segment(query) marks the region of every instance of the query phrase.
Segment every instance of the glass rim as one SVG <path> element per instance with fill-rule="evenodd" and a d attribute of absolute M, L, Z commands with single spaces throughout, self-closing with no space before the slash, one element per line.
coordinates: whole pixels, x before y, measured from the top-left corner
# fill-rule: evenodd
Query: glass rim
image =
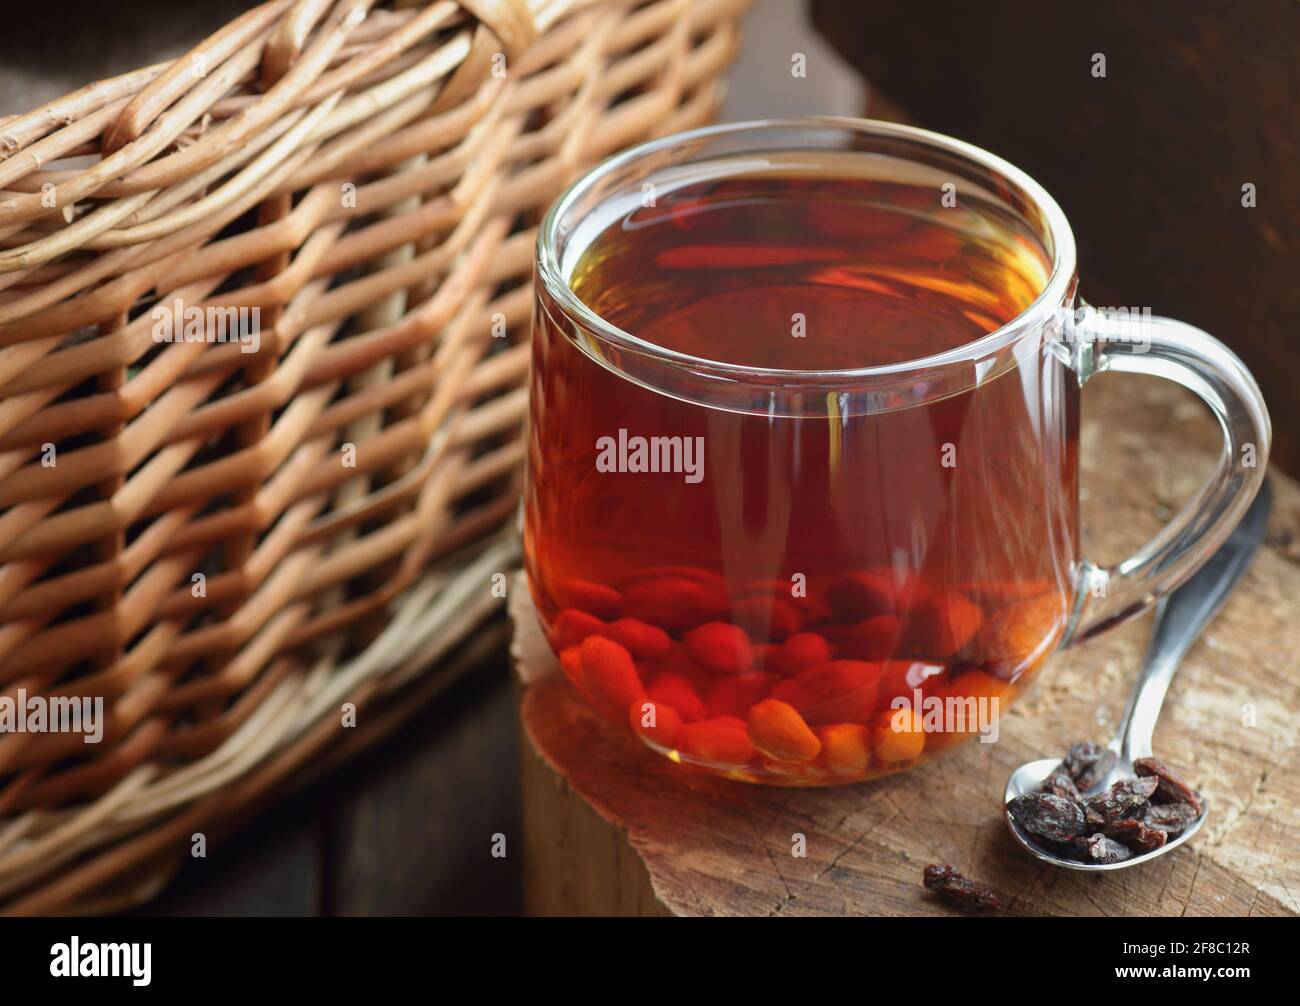
<path fill-rule="evenodd" d="M 1064 302 L 1076 272 L 1076 245 L 1068 220 L 1055 199 L 1027 173 L 1002 158 L 975 145 L 930 130 L 879 120 L 837 116 L 790 116 L 719 123 L 666 135 L 631 147 L 599 162 L 564 189 L 551 205 L 538 228 L 536 256 L 537 273 L 548 294 L 567 315 L 589 333 L 607 343 L 671 365 L 705 369 L 712 375 L 744 382 L 777 380 L 793 384 L 879 378 L 970 363 L 999 352 L 1044 325 Z M 581 301 L 563 274 L 557 250 L 560 222 L 576 201 L 608 174 L 646 157 L 684 143 L 736 134 L 801 129 L 839 130 L 854 134 L 908 141 L 966 160 L 1016 187 L 1043 216 L 1052 245 L 1052 270 L 1041 292 L 1019 314 L 990 333 L 942 352 L 897 363 L 854 368 L 813 370 L 755 367 L 681 353 L 641 338 L 608 321 Z"/>

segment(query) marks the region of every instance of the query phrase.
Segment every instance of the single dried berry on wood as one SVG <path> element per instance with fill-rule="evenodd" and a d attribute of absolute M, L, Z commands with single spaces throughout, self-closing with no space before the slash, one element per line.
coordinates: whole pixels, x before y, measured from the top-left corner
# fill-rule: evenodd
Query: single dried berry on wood
<path fill-rule="evenodd" d="M 1157 786 L 1156 780 L 1138 778 L 1116 782 L 1110 789 L 1087 800 L 1085 804 L 1086 817 L 1090 825 L 1099 828 L 1120 820 L 1137 816 L 1147 807 L 1150 798 Z"/>
<path fill-rule="evenodd" d="M 1167 804 L 1185 804 L 1193 808 L 1197 816 L 1203 808 L 1198 795 L 1176 772 L 1165 763 L 1153 757 L 1136 759 L 1133 766 L 1138 777 L 1150 777 L 1158 780 L 1158 787 L 1152 799 L 1154 803 Z"/>
<path fill-rule="evenodd" d="M 1165 833 L 1170 837 L 1175 837 L 1187 829 L 1199 815 L 1199 811 L 1191 805 L 1184 803 L 1168 803 L 1166 804 L 1152 804 L 1148 809 L 1143 821 L 1148 827 Z"/>
<path fill-rule="evenodd" d="M 1067 842 L 1085 832 L 1086 824 L 1083 810 L 1078 804 L 1050 793 L 1034 792 L 1015 797 L 1007 806 L 1012 817 L 1023 829 L 1036 837 L 1055 842 Z"/>
<path fill-rule="evenodd" d="M 1131 851 L 1123 845 L 1101 833 L 1096 833 L 1088 837 L 1080 840 L 1079 844 L 1085 858 L 1090 861 L 1100 864 L 1112 864 L 1129 859 L 1132 855 Z"/>
<path fill-rule="evenodd" d="M 1085 793 L 1105 779 L 1116 764 L 1116 754 L 1105 747 L 1090 741 L 1078 743 L 1071 747 L 1064 760 L 1062 766 L 1069 774 L 1080 791 Z"/>
<path fill-rule="evenodd" d="M 1161 847 L 1166 843 L 1168 837 L 1165 832 L 1149 826 L 1145 821 L 1129 818 L 1106 825 L 1105 834 L 1138 853 L 1145 853 Z"/>
<path fill-rule="evenodd" d="M 968 879 L 949 864 L 936 863 L 925 866 L 923 874 L 924 886 L 960 908 L 976 911 L 993 911 L 1001 908 L 1001 901 L 996 892 L 987 886 Z"/>

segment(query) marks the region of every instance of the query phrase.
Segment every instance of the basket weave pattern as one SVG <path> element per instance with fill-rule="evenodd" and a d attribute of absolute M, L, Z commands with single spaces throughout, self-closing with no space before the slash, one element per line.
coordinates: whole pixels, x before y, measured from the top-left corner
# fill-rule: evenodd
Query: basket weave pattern
<path fill-rule="evenodd" d="M 180 58 L 87 86 L 31 113 L 0 118 L 0 696 L 104 697 L 103 742 L 65 733 L 0 734 L 0 905 L 12 912 L 88 910 L 149 895 L 196 831 L 221 829 L 308 764 L 355 744 L 338 720 L 344 702 L 381 715 L 383 697 L 426 680 L 429 665 L 469 638 L 466 660 L 485 642 L 475 630 L 500 605 L 490 581 L 515 562 L 513 539 L 501 533 L 518 500 L 535 226 L 548 202 L 584 167 L 629 143 L 706 122 L 715 111 L 746 0 L 458 0 L 379 7 L 373 0 L 275 0 L 250 10 Z M 158 338 L 158 312 L 183 307 L 204 317 L 198 338 Z M 214 338 L 214 316 L 259 318 L 257 348 Z"/>

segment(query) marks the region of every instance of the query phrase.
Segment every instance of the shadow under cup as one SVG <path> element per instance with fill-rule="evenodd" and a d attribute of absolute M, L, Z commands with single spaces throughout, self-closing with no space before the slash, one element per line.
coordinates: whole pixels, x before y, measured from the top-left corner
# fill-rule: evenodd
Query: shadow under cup
<path fill-rule="evenodd" d="M 1067 636 L 1095 569 L 1078 554 L 1078 454 L 1080 371 L 1092 358 L 1071 340 L 1075 290 L 1074 240 L 1059 208 L 1037 184 L 1004 161 L 961 143 L 910 128 L 851 120 L 798 120 L 720 126 L 651 142 L 609 160 L 572 186 L 551 209 L 539 236 L 524 518 L 526 567 L 540 619 L 566 675 L 594 708 L 673 760 L 748 781 L 808 785 L 853 782 L 906 768 L 969 737 L 996 740 L 998 716 Z"/>

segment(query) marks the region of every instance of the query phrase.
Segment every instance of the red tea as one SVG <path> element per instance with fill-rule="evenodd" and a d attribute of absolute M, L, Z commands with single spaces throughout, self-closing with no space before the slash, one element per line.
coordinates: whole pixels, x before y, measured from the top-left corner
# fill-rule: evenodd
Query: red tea
<path fill-rule="evenodd" d="M 525 527 L 527 569 L 543 624 L 567 674 L 593 705 L 675 759 L 755 781 L 814 784 L 853 781 L 904 768 L 966 736 L 996 734 L 996 716 L 1055 646 L 1067 622 L 1074 561 L 1078 388 L 1044 350 L 970 362 L 958 387 L 909 378 L 907 394 L 889 386 L 889 368 L 964 348 L 1020 315 L 1045 287 L 1052 260 L 1030 227 L 997 200 L 896 174 L 882 178 L 711 162 L 592 214 L 568 275 L 572 291 L 595 315 L 633 337 L 618 346 L 577 326 L 542 288 L 534 331 Z M 874 367 L 860 377 L 828 373 Z"/>

